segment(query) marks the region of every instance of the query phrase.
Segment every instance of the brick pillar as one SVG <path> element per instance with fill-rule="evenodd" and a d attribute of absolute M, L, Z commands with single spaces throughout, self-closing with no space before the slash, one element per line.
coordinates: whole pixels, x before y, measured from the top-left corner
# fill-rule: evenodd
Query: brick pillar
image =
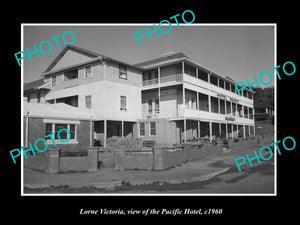
<path fill-rule="evenodd" d="M 87 159 L 89 164 L 89 168 L 88 171 L 90 172 L 97 171 L 98 169 L 98 147 L 89 147 L 87 148 L 88 154 Z"/>
<path fill-rule="evenodd" d="M 46 168 L 46 173 L 58 173 L 59 171 L 59 159 L 60 149 L 49 149 L 47 150 L 48 156 L 48 164 Z"/>
<path fill-rule="evenodd" d="M 115 165 L 115 170 L 117 170 L 124 171 L 124 167 L 125 153 L 123 149 L 117 149 L 114 151 Z"/>
<path fill-rule="evenodd" d="M 223 148 L 223 139 L 219 139 L 218 138 L 216 147 L 217 151 L 216 154 L 219 155 L 224 155 Z"/>
<path fill-rule="evenodd" d="M 153 148 L 153 169 L 156 170 L 162 170 L 164 169 L 163 164 L 163 148 Z"/>

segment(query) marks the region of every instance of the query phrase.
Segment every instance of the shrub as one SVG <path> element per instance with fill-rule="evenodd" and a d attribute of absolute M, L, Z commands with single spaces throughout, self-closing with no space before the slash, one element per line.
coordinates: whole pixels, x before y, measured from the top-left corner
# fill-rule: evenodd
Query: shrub
<path fill-rule="evenodd" d="M 123 138 L 123 139 L 119 137 L 112 137 L 107 139 L 107 144 L 108 148 L 113 150 L 117 148 L 123 148 L 133 150 L 140 149 L 138 150 L 142 149 L 143 145 L 143 143 L 142 139 L 138 138 L 133 138 L 135 139 L 129 138 Z"/>

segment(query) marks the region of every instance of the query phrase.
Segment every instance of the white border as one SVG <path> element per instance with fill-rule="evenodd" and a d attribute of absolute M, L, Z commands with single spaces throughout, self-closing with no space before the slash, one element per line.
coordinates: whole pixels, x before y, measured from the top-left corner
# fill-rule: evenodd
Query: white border
<path fill-rule="evenodd" d="M 277 196 L 277 151 L 274 151 L 274 168 L 275 166 L 274 175 L 274 193 L 267 194 L 255 193 L 251 194 L 247 193 L 243 194 L 239 193 L 229 193 L 217 194 L 213 193 L 209 194 L 193 193 L 194 194 L 184 193 L 180 194 L 172 193 L 144 193 L 146 194 L 138 193 L 107 193 L 87 194 L 83 193 L 79 194 L 67 193 L 30 194 L 26 193 L 24 195 L 24 185 L 23 168 L 24 164 L 23 160 L 24 156 L 21 157 L 21 196 Z M 23 41 L 24 37 L 24 26 L 153 26 L 153 24 L 158 25 L 158 23 L 132 23 L 128 24 L 112 23 L 97 23 L 93 24 L 79 23 L 21 23 L 21 51 L 25 50 Z M 193 23 L 191 24 L 180 24 L 180 26 L 239 26 L 243 27 L 248 26 L 274 26 L 274 68 L 277 64 L 277 23 L 225 23 L 227 24 L 219 23 Z M 21 145 L 23 146 L 23 93 L 24 73 L 24 67 L 22 62 L 21 64 L 21 129 Z M 275 97 L 275 110 L 275 128 L 274 141 L 277 141 L 277 79 L 275 79 L 274 85 L 275 93 L 274 91 Z M 175 23 L 171 23 L 172 26 L 178 25 Z M 167 24 L 160 24 L 163 26 L 167 26 Z"/>

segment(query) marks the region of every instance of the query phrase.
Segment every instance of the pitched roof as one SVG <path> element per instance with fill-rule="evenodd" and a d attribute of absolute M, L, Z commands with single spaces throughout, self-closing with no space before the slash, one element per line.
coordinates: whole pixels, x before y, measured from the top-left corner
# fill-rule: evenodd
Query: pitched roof
<path fill-rule="evenodd" d="M 40 86 L 44 84 L 44 79 L 39 79 L 31 82 L 25 83 L 24 84 L 24 91 L 26 90 L 33 89 Z"/>
<path fill-rule="evenodd" d="M 164 54 L 159 57 L 139 63 L 133 65 L 137 67 L 143 68 L 149 65 L 154 64 L 155 64 L 166 61 L 167 60 L 173 59 L 186 58 L 191 59 L 185 55 L 185 54 L 182 53 L 182 52 L 176 53 L 173 52 L 169 54 Z"/>
<path fill-rule="evenodd" d="M 31 82 L 25 83 L 24 84 L 24 92 L 28 92 L 33 91 L 40 89 L 49 89 L 45 87 L 48 83 L 45 83 L 43 78 L 41 79 L 39 79 Z"/>
<path fill-rule="evenodd" d="M 69 49 L 73 49 L 72 50 L 81 54 L 86 55 L 90 57 L 94 58 L 98 56 L 99 56 L 99 54 L 91 51 L 89 50 L 84 49 L 73 45 L 66 45 L 62 50 L 55 58 L 50 64 L 44 72 L 46 72 L 45 73 L 50 71 L 64 55 Z"/>
<path fill-rule="evenodd" d="M 113 61 L 126 66 L 135 68 L 136 69 L 141 70 L 140 68 L 118 60 L 107 56 L 102 55 L 98 53 L 72 45 L 68 45 L 64 47 L 64 48 L 50 64 L 44 72 L 45 73 L 47 73 L 51 71 L 51 70 L 58 62 L 64 55 L 68 50 L 72 50 L 76 52 L 90 57 L 96 59 L 97 57 L 100 61 L 100 59 L 105 59 L 109 61 Z M 76 66 L 75 64 L 74 66 Z"/>
<path fill-rule="evenodd" d="M 90 120 L 92 116 L 95 120 L 96 117 L 93 110 L 91 109 L 82 109 L 68 105 L 64 103 L 50 104 L 44 104 L 32 103 L 24 102 L 23 105 L 24 106 L 23 111 L 23 115 L 26 115 L 27 112 L 29 112 L 29 116 L 33 116 L 37 117 L 46 118 L 75 119 L 79 119 Z"/>

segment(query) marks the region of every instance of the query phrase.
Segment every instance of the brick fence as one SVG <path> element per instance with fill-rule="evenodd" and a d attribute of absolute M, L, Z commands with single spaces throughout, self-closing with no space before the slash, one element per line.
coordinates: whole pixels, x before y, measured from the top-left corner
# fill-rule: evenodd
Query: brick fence
<path fill-rule="evenodd" d="M 27 168 L 36 170 L 48 173 L 71 172 L 93 171 L 97 171 L 98 167 L 98 148 L 92 147 L 87 149 L 87 151 L 81 152 L 63 152 L 59 149 L 48 149 L 47 151 L 40 153 L 35 154 L 37 155 L 27 155 L 27 159 L 24 157 L 24 167 Z"/>
<path fill-rule="evenodd" d="M 245 148 L 264 145 L 267 146 L 274 142 L 274 135 L 266 135 L 261 136 L 250 137 L 246 140 L 240 139 L 220 139 L 211 143 L 207 142 L 199 143 L 188 143 L 176 146 L 155 146 L 152 148 L 144 148 L 139 145 L 133 145 L 133 147 L 126 145 L 117 146 L 110 150 L 105 150 L 98 147 L 88 147 L 86 151 L 78 151 L 74 152 L 66 151 L 63 152 L 59 149 L 49 149 L 44 152 L 38 152 L 34 155 L 27 154 L 27 159 L 24 158 L 24 167 L 48 173 L 74 172 L 91 171 L 95 171 L 104 167 L 115 168 L 115 170 L 164 170 L 189 162 L 200 159 L 207 159 L 215 157 L 217 155 L 224 155 L 228 151 L 239 151 Z"/>
<path fill-rule="evenodd" d="M 144 150 L 139 150 L 129 151 L 125 149 L 120 149 L 116 150 L 114 155 L 115 161 L 115 170 L 130 170 L 134 169 L 143 170 L 163 170 L 167 169 L 192 161 L 200 159 L 212 158 L 223 153 L 219 145 L 207 143 L 208 144 L 185 144 L 180 146 L 168 147 L 153 147 L 152 149 Z"/>
<path fill-rule="evenodd" d="M 114 153 L 115 163 L 115 170 L 130 170 L 134 169 L 141 170 L 165 170 L 189 162 L 200 159 L 204 159 L 213 158 L 217 155 L 224 155 L 225 149 L 228 151 L 238 151 L 247 148 L 262 145 L 269 145 L 273 142 L 274 136 L 270 135 L 264 135 L 266 136 L 254 137 L 250 137 L 244 140 L 242 139 L 221 139 L 217 140 L 212 143 L 205 143 L 201 144 L 197 143 L 191 143 L 183 144 L 179 146 L 167 147 L 161 147 L 155 146 L 151 149 L 140 149 L 142 150 L 137 149 L 133 150 L 122 148 L 116 149 Z"/>

